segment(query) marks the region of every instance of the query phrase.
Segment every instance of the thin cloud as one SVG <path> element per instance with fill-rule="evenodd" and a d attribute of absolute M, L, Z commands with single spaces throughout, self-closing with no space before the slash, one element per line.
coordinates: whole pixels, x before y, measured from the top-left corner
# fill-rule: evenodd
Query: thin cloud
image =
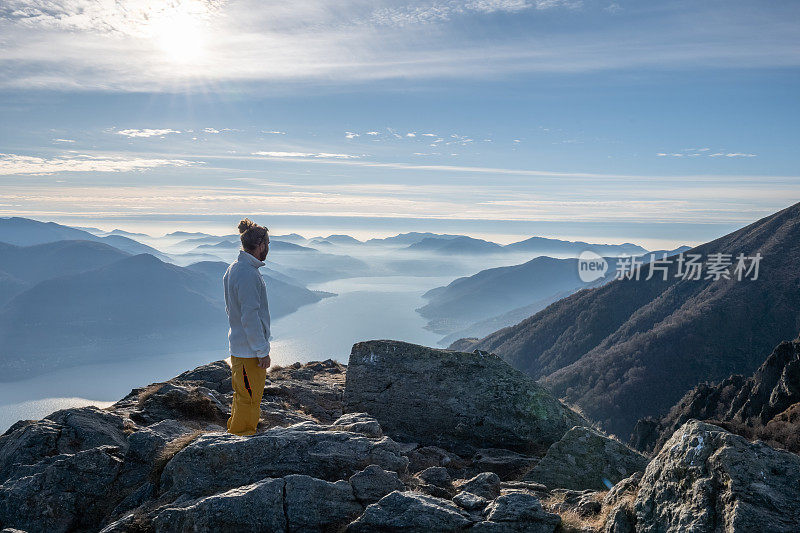
<path fill-rule="evenodd" d="M 319 1 L 265 5 L 254 0 L 175 0 L 169 3 L 146 0 L 91 1 L 87 0 L 6 0 L 0 8 L 0 35 L 4 36 L 0 87 L 81 90 L 169 92 L 191 88 L 218 89 L 222 81 L 231 92 L 260 86 L 258 81 L 271 81 L 290 89 L 312 79 L 325 84 L 354 84 L 377 80 L 475 78 L 523 73 L 578 73 L 647 68 L 740 68 L 797 67 L 800 61 L 797 51 L 800 41 L 795 23 L 797 12 L 792 3 L 772 4 L 754 19 L 748 10 L 731 6 L 723 18 L 704 5 L 693 11 L 693 17 L 709 24 L 685 24 L 685 8 L 668 6 L 647 18 L 630 10 L 612 14 L 592 5 L 564 0 L 524 0 L 419 1 L 400 3 L 341 0 L 334 11 Z M 196 30 L 192 34 L 208 42 L 197 44 L 197 57 L 177 59 L 169 52 L 177 37 L 168 24 L 177 18 Z M 487 25 L 487 39 L 477 39 L 464 29 L 506 12 L 514 15 L 520 22 L 499 32 L 496 25 Z M 551 10 L 552 25 L 532 31 L 529 23 L 542 11 Z M 586 29 L 575 17 L 602 17 L 595 29 Z M 466 22 L 451 20 L 455 16 L 472 18 Z M 426 20 L 439 24 L 433 32 Z M 570 10 L 569 16 L 558 16 L 558 11 Z"/>
<path fill-rule="evenodd" d="M 334 153 L 328 153 L 320 152 L 316 153 L 306 152 L 271 151 L 259 151 L 257 152 L 253 152 L 253 155 L 275 158 L 311 158 L 334 159 L 357 159 L 362 157 L 358 155 Z"/>
<path fill-rule="evenodd" d="M 700 149 L 686 149 L 681 152 L 672 152 L 674 153 L 662 152 L 656 153 L 656 157 L 673 157 L 677 158 L 690 157 L 700 157 L 705 156 L 713 158 L 721 157 L 736 158 L 743 158 L 757 157 L 757 154 L 750 153 L 730 152 L 725 152 L 723 151 L 711 153 L 706 153 L 711 150 L 708 148 L 702 148 Z"/>
<path fill-rule="evenodd" d="M 114 132 L 117 134 L 133 138 L 144 138 L 156 136 L 162 136 L 170 134 L 179 134 L 181 131 L 169 129 L 127 129 Z"/>
<path fill-rule="evenodd" d="M 50 158 L 37 157 L 14 154 L 0 153 L 0 175 L 44 175 L 65 172 L 124 172 L 139 171 L 162 167 L 183 167 L 196 165 L 201 163 L 178 159 L 156 159 L 113 157 L 98 157 L 81 154 Z"/>

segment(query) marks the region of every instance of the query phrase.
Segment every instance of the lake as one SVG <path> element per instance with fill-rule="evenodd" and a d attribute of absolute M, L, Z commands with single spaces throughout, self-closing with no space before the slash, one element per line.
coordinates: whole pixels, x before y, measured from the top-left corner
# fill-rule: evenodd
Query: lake
<path fill-rule="evenodd" d="M 330 358 L 346 363 L 352 346 L 355 342 L 373 339 L 395 339 L 434 347 L 441 336 L 423 329 L 426 321 L 413 310 L 427 302 L 420 296 L 427 290 L 451 282 L 454 276 L 435 277 L 387 276 L 343 279 L 308 285 L 309 289 L 333 292 L 339 295 L 301 308 L 294 313 L 272 322 L 271 352 L 273 364 L 287 365 L 296 361 L 305 362 Z M 108 406 L 124 396 L 133 388 L 169 379 L 184 371 L 209 362 L 227 358 L 226 339 L 221 339 L 219 349 L 154 355 L 146 358 L 129 359 L 57 370 L 25 380 L 1 384 L 0 389 L 0 433 L 19 419 L 39 419 L 58 409 L 91 405 Z"/>

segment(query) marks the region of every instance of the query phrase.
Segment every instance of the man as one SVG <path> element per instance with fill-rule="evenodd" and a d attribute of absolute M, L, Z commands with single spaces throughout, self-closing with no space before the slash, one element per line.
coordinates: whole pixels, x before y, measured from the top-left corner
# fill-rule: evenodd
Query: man
<path fill-rule="evenodd" d="M 260 406 L 266 379 L 266 371 L 270 364 L 270 319 L 265 282 L 259 272 L 259 267 L 264 266 L 269 247 L 268 229 L 245 218 L 238 225 L 242 248 L 237 259 L 228 268 L 223 278 L 225 301 L 230 327 L 229 334 L 233 395 L 231 414 L 227 422 L 227 432 L 241 436 L 255 434 L 260 417 Z"/>

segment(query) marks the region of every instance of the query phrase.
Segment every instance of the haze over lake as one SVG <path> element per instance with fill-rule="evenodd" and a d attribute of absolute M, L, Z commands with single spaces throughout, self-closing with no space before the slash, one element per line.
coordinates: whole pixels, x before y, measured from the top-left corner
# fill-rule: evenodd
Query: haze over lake
<path fill-rule="evenodd" d="M 353 343 L 361 340 L 387 338 L 434 346 L 441 336 L 423 329 L 426 321 L 413 310 L 425 303 L 420 295 L 429 289 L 450 281 L 451 277 L 425 277 L 393 276 L 389 277 L 344 279 L 309 285 L 310 289 L 334 292 L 339 295 L 301 308 L 296 312 L 273 322 L 272 362 L 280 365 L 331 358 L 346 363 Z M 227 340 L 221 337 L 218 349 L 203 351 L 196 350 L 181 353 L 155 354 L 147 357 L 57 370 L 20 381 L 3 384 L 0 388 L 0 433 L 19 419 L 38 419 L 58 409 L 93 404 L 101 407 L 109 405 L 129 392 L 132 388 L 153 382 L 164 381 L 190 368 L 227 357 Z"/>

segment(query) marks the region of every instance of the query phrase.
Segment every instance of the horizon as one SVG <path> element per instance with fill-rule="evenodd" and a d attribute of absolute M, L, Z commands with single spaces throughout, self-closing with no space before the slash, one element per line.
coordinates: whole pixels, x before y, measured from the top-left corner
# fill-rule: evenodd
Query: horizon
<path fill-rule="evenodd" d="M 329 227 L 315 226 L 319 231 L 315 232 L 306 226 L 285 226 L 276 230 L 273 226 L 267 225 L 272 236 L 296 234 L 307 240 L 335 235 L 348 235 L 362 242 L 372 239 L 380 239 L 410 233 L 455 234 L 488 241 L 503 245 L 519 242 L 530 238 L 537 237 L 592 244 L 636 244 L 648 250 L 665 249 L 672 249 L 685 245 L 692 247 L 723 236 L 744 226 L 732 225 L 727 228 L 719 224 L 709 224 L 705 233 L 709 237 L 705 239 L 678 239 L 645 237 L 626 239 L 622 238 L 614 239 L 601 234 L 594 236 L 570 235 L 559 232 L 548 234 L 541 232 L 533 234 L 523 233 L 508 234 L 481 232 L 457 232 L 458 226 L 448 226 L 449 230 L 438 230 L 424 225 L 425 220 L 421 220 L 420 227 L 403 231 L 354 229 L 350 226 L 340 226 L 335 232 Z M 116 230 L 126 232 L 143 234 L 143 238 L 155 240 L 161 239 L 174 232 L 201 233 L 222 238 L 236 233 L 236 221 L 230 224 L 199 222 L 180 222 L 175 225 L 170 225 L 166 222 L 156 223 L 109 221 L 105 224 L 92 224 L 94 220 L 102 221 L 102 219 L 78 219 L 76 223 L 71 223 L 69 218 L 48 219 L 44 218 L 19 217 L 46 223 L 51 222 L 91 232 L 98 230 L 103 233 L 110 233 Z M 4 215 L 0 219 L 9 219 L 15 216 Z M 262 223 L 271 217 L 260 217 Z M 131 236 L 135 241 L 137 236 Z"/>

